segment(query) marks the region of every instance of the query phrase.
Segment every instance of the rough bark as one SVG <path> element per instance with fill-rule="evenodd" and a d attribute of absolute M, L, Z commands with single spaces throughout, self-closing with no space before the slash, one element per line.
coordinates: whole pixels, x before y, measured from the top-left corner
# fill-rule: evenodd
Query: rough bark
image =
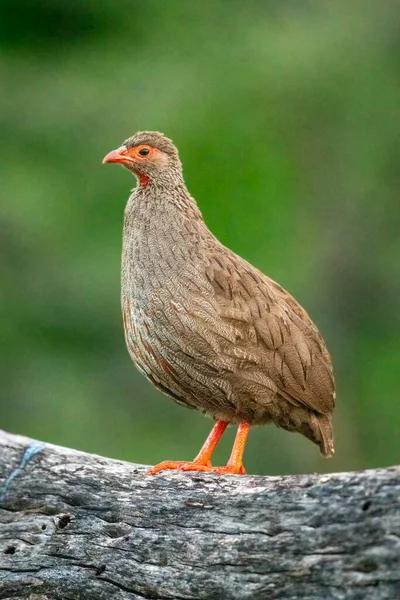
<path fill-rule="evenodd" d="M 146 467 L 83 453 L 0 432 L 0 598 L 39 600 L 144 600 L 314 599 L 400 599 L 400 467 L 349 473 L 273 477 L 178 473 L 163 473 L 153 477 L 146 475 Z"/>

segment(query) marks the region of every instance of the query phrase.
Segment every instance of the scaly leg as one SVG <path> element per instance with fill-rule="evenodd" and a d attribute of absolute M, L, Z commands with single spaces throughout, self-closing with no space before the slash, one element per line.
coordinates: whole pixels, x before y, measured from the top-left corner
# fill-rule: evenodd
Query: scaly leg
<path fill-rule="evenodd" d="M 201 449 L 199 453 L 193 461 L 164 461 L 150 469 L 149 474 L 155 474 L 163 470 L 173 469 L 178 470 L 207 471 L 212 471 L 211 461 L 211 457 L 228 424 L 226 421 L 217 421 Z"/>
<path fill-rule="evenodd" d="M 246 443 L 250 427 L 247 423 L 240 423 L 239 425 L 229 461 L 225 467 L 215 467 L 210 470 L 213 472 L 224 474 L 245 474 L 246 472 L 242 462 L 242 459 Z"/>
<path fill-rule="evenodd" d="M 196 458 L 192 462 L 170 461 L 165 461 L 151 468 L 148 474 L 155 474 L 161 471 L 170 469 L 188 471 L 196 471 L 211 472 L 223 474 L 245 474 L 245 470 L 242 463 L 243 454 L 250 426 L 246 423 L 239 424 L 237 433 L 229 461 L 225 467 L 211 467 L 211 457 L 218 443 L 228 424 L 226 421 L 217 421 L 214 427 Z"/>

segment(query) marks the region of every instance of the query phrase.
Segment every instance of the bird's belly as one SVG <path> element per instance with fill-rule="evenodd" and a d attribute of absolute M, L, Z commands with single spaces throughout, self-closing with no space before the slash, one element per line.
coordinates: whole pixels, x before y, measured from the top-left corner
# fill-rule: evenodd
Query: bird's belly
<path fill-rule="evenodd" d="M 170 396 L 176 401 L 195 409 L 197 404 L 193 400 L 191 390 L 183 386 L 172 365 L 173 361 L 173 351 L 170 344 L 163 342 L 165 331 L 163 324 L 165 318 L 159 309 L 151 319 L 147 314 L 136 307 L 133 299 L 125 299 L 122 304 L 122 308 L 126 345 L 131 358 L 137 369 L 159 389 Z"/>
<path fill-rule="evenodd" d="M 270 409 L 276 395 L 272 390 L 264 389 L 263 397 L 254 390 L 245 386 L 242 380 L 239 384 L 231 369 L 223 369 L 224 356 L 220 355 L 217 363 L 210 357 L 208 361 L 196 359 L 195 349 L 190 347 L 177 333 L 161 312 L 149 319 L 149 315 L 139 310 L 132 310 L 133 300 L 123 302 L 124 327 L 127 347 L 132 360 L 139 371 L 149 379 L 155 386 L 178 402 L 191 408 L 195 408 L 216 418 L 234 422 L 265 423 L 273 419 Z"/>

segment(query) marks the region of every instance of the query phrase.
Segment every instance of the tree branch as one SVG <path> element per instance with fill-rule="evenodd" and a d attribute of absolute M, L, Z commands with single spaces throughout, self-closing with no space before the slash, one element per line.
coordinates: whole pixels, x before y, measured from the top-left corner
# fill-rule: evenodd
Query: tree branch
<path fill-rule="evenodd" d="M 236 476 L 173 472 L 148 477 L 145 467 L 83 453 L 0 432 L 0 599 L 58 600 L 171 599 L 186 600 L 331 599 L 393 600 L 400 597 L 400 467 L 351 473 L 276 477 Z"/>

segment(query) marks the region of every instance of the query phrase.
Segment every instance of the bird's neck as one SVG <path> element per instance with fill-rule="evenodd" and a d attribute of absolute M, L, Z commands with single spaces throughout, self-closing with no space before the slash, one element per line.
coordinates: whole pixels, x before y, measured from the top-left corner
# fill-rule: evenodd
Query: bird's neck
<path fill-rule="evenodd" d="M 195 231 L 199 226 L 205 227 L 204 220 L 195 200 L 190 195 L 183 181 L 171 182 L 168 186 L 164 180 L 161 185 L 157 182 L 146 179 L 136 187 L 129 199 L 125 211 L 125 225 L 131 225 L 126 233 L 144 230 L 152 232 L 161 228 L 165 232 L 169 229 L 181 228 L 183 224 L 186 230 L 191 230 L 191 225 Z"/>
<path fill-rule="evenodd" d="M 150 281 L 157 285 L 167 278 L 174 278 L 186 270 L 188 265 L 201 261 L 205 236 L 207 230 L 200 211 L 184 185 L 179 183 L 173 187 L 159 186 L 150 183 L 145 186 L 138 186 L 130 197 L 125 210 L 123 245 L 123 279 L 129 279 L 132 284 L 141 277 L 147 281 L 146 285 L 150 285 Z"/>

